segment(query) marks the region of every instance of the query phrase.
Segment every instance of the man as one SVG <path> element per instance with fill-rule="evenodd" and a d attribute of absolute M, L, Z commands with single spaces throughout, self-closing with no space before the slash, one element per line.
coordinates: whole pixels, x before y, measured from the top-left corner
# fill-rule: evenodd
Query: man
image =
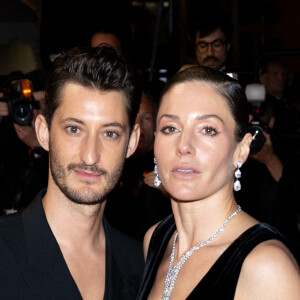
<path fill-rule="evenodd" d="M 96 47 L 102 43 L 105 43 L 113 47 L 118 53 L 122 53 L 121 40 L 119 36 L 116 32 L 116 31 L 108 27 L 102 26 L 101 26 L 94 31 L 90 39 L 90 44 L 92 47 Z"/>
<path fill-rule="evenodd" d="M 45 116 L 39 114 L 36 120 L 36 132 L 40 145 L 49 152 L 49 178 L 47 190 L 41 192 L 31 204 L 22 213 L 0 219 L 0 299 L 134 299 L 136 294 L 143 267 L 143 257 L 142 250 L 137 243 L 109 226 L 103 214 L 107 196 L 119 179 L 125 158 L 130 156 L 135 150 L 139 136 L 139 128 L 135 121 L 140 102 L 138 75 L 133 69 L 112 47 L 103 46 L 94 48 L 73 49 L 61 54 L 55 61 L 49 74 L 46 87 Z"/>
<path fill-rule="evenodd" d="M 261 66 L 259 72 L 259 78 L 261 83 L 265 85 L 266 91 L 267 94 L 278 98 L 284 98 L 287 89 L 288 79 L 288 72 L 287 68 L 278 58 L 270 57 L 264 61 Z"/>
<path fill-rule="evenodd" d="M 140 139 L 136 150 L 132 156 L 126 160 L 120 183 L 109 196 L 108 204 L 106 207 L 105 214 L 113 226 L 138 240 L 143 241 L 145 232 L 153 225 L 171 213 L 171 208 L 169 198 L 153 185 L 154 154 L 153 150 L 156 126 L 157 103 L 155 99 L 158 97 L 154 91 L 155 86 L 145 84 L 143 88 L 140 107 L 136 120 L 140 127 Z M 115 210 L 116 206 L 120 208 L 116 214 Z M 128 200 L 124 203 L 124 197 Z"/>
<path fill-rule="evenodd" d="M 195 22 L 195 26 L 193 36 L 194 42 L 194 46 L 196 62 L 201 65 L 205 66 L 210 67 L 217 70 L 223 71 L 225 70 L 228 51 L 230 50 L 231 44 L 231 30 L 230 23 L 227 22 L 223 16 L 213 18 L 209 17 L 210 18 L 202 18 Z"/>
<path fill-rule="evenodd" d="M 288 85 L 288 71 L 287 67 L 283 64 L 279 57 L 273 56 L 267 56 L 262 62 L 259 71 L 259 79 L 260 83 L 264 84 L 266 91 L 266 97 L 265 102 L 271 106 L 276 121 L 274 125 L 274 130 L 280 137 L 286 135 L 290 135 L 297 134 L 297 126 L 296 111 L 293 106 L 294 97 L 292 93 L 289 92 Z"/>
<path fill-rule="evenodd" d="M 48 177 L 48 153 L 41 148 L 37 139 L 34 127 L 34 122 L 38 113 L 42 113 L 44 108 L 44 83 L 40 71 L 35 71 L 25 74 L 20 74 L 16 77 L 9 77 L 5 86 L 5 92 L 2 96 L 6 100 L 0 102 L 0 106 L 5 109 L 0 109 L 0 114 L 3 118 L 0 122 L 0 214 L 4 214 L 21 209 L 27 206 L 41 189 L 47 187 Z M 18 106 L 18 99 L 22 99 L 22 91 L 27 91 L 31 85 L 31 93 L 27 94 L 32 96 L 26 99 L 33 103 L 32 110 L 29 110 L 27 116 L 32 113 L 31 117 L 27 119 L 28 123 L 26 126 L 21 121 L 21 116 L 13 113 Z M 39 81 L 32 77 L 36 72 L 39 77 Z M 11 92 L 16 88 L 17 91 L 20 87 L 20 94 Z M 10 103 L 11 110 L 9 107 L 8 103 Z M 10 82 L 14 82 L 13 86 Z"/>
<path fill-rule="evenodd" d="M 148 94 L 146 90 L 142 92 L 141 102 L 139 110 L 136 121 L 140 126 L 140 136 L 138 145 L 136 151 L 134 152 L 134 156 L 139 157 L 147 153 L 153 149 L 155 134 L 154 136 L 156 126 L 155 123 L 156 123 L 157 105 L 149 92 Z"/>

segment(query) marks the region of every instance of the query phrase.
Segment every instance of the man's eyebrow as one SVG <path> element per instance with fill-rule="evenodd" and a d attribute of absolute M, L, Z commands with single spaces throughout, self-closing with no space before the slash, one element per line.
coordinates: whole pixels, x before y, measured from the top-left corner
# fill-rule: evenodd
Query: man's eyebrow
<path fill-rule="evenodd" d="M 217 38 L 211 42 L 207 42 L 203 40 L 198 40 L 198 43 L 202 43 L 209 44 L 219 41 L 225 42 L 223 41 L 225 40 L 221 38 Z"/>
<path fill-rule="evenodd" d="M 126 130 L 126 126 L 123 125 L 117 122 L 112 122 L 110 123 L 103 124 L 105 125 L 102 127 L 118 127 L 122 129 L 122 130 Z"/>
<path fill-rule="evenodd" d="M 84 124 L 84 122 L 82 120 L 75 118 L 70 117 L 70 118 L 63 119 L 60 123 L 71 122 L 69 121 L 74 122 L 80 124 Z"/>
<path fill-rule="evenodd" d="M 105 127 L 118 127 L 122 129 L 122 130 L 126 130 L 126 126 L 123 125 L 123 124 L 116 122 L 109 122 L 111 123 L 106 123 L 102 126 Z M 71 122 L 69 121 L 74 122 L 78 124 L 84 125 L 85 123 L 85 122 L 79 119 L 75 118 L 70 117 L 72 118 L 67 118 L 61 121 L 61 123 L 69 122 Z"/>

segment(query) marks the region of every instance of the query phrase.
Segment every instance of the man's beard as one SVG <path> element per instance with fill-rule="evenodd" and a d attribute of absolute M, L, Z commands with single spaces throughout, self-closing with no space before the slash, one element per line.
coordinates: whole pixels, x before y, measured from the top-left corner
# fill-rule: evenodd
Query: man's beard
<path fill-rule="evenodd" d="M 64 195 L 73 202 L 78 204 L 89 205 L 93 205 L 101 203 L 106 200 L 107 196 L 115 186 L 119 180 L 123 169 L 124 161 L 123 156 L 118 166 L 112 173 L 110 173 L 103 169 L 99 169 L 96 165 L 91 166 L 87 165 L 83 162 L 78 164 L 71 164 L 67 166 L 66 170 L 55 155 L 55 151 L 52 146 L 50 141 L 49 149 L 50 163 L 50 169 L 52 177 L 55 183 Z M 82 170 L 95 173 L 100 175 L 104 177 L 105 181 L 101 183 L 97 183 L 103 185 L 99 192 L 94 192 L 90 189 L 86 189 L 82 192 L 79 191 L 68 186 L 66 178 L 71 173 L 69 172 L 75 169 L 78 170 Z M 87 181 L 81 181 L 88 185 L 98 185 Z"/>
<path fill-rule="evenodd" d="M 212 54 L 211 56 L 207 56 L 204 60 L 204 63 L 209 62 L 207 61 L 212 60 L 217 63 L 220 61 L 214 56 Z"/>

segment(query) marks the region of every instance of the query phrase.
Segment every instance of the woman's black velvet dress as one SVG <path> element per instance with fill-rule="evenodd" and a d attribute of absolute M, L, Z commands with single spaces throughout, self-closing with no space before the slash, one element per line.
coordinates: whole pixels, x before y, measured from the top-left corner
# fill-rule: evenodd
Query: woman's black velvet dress
<path fill-rule="evenodd" d="M 250 228 L 238 237 L 221 255 L 187 298 L 188 300 L 195 299 L 234 299 L 235 292 L 241 268 L 244 261 L 248 254 L 259 244 L 265 241 L 273 239 L 278 240 L 286 244 L 284 237 L 278 231 L 268 224 L 260 223 Z M 157 271 L 160 264 L 165 253 L 167 245 L 175 230 L 175 226 L 174 217 L 171 215 L 166 218 L 158 225 L 153 234 L 150 242 L 143 280 L 137 299 L 142 300 L 147 299 L 149 295 L 155 280 Z"/>

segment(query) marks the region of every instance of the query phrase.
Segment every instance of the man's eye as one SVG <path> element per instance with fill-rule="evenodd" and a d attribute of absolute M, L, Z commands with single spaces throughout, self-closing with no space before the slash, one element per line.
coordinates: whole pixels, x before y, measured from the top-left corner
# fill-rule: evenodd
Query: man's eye
<path fill-rule="evenodd" d="M 80 131 L 78 127 L 74 126 L 69 126 L 68 128 L 67 126 L 67 131 L 71 134 L 78 134 Z"/>
<path fill-rule="evenodd" d="M 175 127 L 171 126 L 167 126 L 163 127 L 160 131 L 164 134 L 171 134 L 177 132 L 177 129 Z"/>
<path fill-rule="evenodd" d="M 116 132 L 114 131 L 106 131 L 105 134 L 106 137 L 111 138 L 116 138 L 120 135 Z"/>
<path fill-rule="evenodd" d="M 153 120 L 152 116 L 145 116 L 144 120 L 145 119 L 147 121 L 152 121 Z"/>
<path fill-rule="evenodd" d="M 216 45 L 217 47 L 222 45 L 221 41 L 217 40 L 219 41 L 216 41 L 213 43 L 215 47 Z"/>

